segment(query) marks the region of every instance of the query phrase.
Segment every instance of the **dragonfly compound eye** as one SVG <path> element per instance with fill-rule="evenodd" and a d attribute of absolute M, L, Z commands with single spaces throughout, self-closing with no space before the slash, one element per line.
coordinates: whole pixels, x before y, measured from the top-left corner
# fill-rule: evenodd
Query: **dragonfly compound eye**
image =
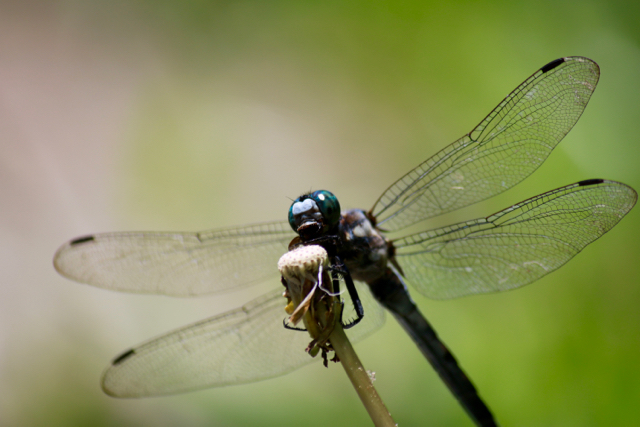
<path fill-rule="evenodd" d="M 340 205 L 336 196 L 331 192 L 324 190 L 319 190 L 312 193 L 310 196 L 316 203 L 325 221 L 325 223 L 331 227 L 338 223 L 340 216 Z"/>

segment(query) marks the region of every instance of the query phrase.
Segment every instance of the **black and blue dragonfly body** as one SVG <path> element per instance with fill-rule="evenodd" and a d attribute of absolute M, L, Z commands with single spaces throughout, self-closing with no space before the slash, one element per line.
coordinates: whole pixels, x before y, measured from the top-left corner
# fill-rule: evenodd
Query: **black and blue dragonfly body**
<path fill-rule="evenodd" d="M 612 228 L 635 205 L 637 193 L 625 184 L 601 179 L 585 180 L 544 193 L 486 217 L 396 238 L 387 237 L 419 222 L 478 202 L 507 190 L 535 171 L 578 120 L 597 84 L 600 70 L 595 62 L 583 57 L 566 57 L 548 63 L 516 88 L 472 131 L 416 167 L 389 187 L 369 211 L 356 209 L 341 212 L 336 198 L 326 190 L 303 195 L 292 204 L 289 220 L 195 233 L 146 232 L 107 233 L 82 237 L 64 244 L 55 255 L 54 265 L 61 274 L 76 281 L 118 291 L 185 296 L 204 295 L 271 280 L 275 290 L 232 311 L 189 325 L 139 345 L 117 357 L 102 376 L 104 392 L 121 398 L 169 394 L 204 388 L 250 382 L 284 374 L 312 360 L 305 352 L 309 337 L 283 327 L 285 303 L 275 267 L 279 257 L 293 245 L 318 244 L 328 248 L 334 264 L 347 280 L 356 316 L 346 334 L 357 341 L 383 325 L 383 306 L 397 319 L 475 422 L 485 427 L 496 423 L 470 381 L 410 297 L 405 282 L 427 297 L 440 299 L 507 290 L 526 285 L 559 268 L 589 244 Z"/>

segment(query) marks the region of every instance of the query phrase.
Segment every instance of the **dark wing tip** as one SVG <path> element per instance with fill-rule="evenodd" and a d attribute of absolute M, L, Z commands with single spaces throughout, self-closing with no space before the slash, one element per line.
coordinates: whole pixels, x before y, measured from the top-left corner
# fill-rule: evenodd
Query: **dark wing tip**
<path fill-rule="evenodd" d="M 543 66 L 540 70 L 541 72 L 545 73 L 557 67 L 561 64 L 565 62 L 566 62 L 566 58 L 560 58 L 555 60 L 554 60 Z"/>
<path fill-rule="evenodd" d="M 71 246 L 87 242 L 95 240 L 95 236 L 93 235 L 87 235 L 89 236 L 85 236 L 74 239 L 69 242 L 70 246 Z"/>
<path fill-rule="evenodd" d="M 602 179 L 587 179 L 589 180 L 585 180 L 578 182 L 579 187 L 580 186 L 586 186 L 598 184 L 602 183 L 605 181 Z"/>
<path fill-rule="evenodd" d="M 112 365 L 115 366 L 121 363 L 128 358 L 135 354 L 135 350 L 133 349 L 129 349 L 131 350 L 126 351 L 117 357 L 112 361 Z"/>

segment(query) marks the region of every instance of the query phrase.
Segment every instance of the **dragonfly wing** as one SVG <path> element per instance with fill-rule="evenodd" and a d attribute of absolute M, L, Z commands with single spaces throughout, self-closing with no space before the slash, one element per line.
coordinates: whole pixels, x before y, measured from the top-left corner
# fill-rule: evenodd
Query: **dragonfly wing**
<path fill-rule="evenodd" d="M 283 323 L 286 301 L 282 296 L 282 289 L 277 289 L 240 308 L 182 328 L 142 344 L 124 353 L 104 372 L 102 380 L 103 390 L 110 395 L 120 397 L 138 397 L 171 394 L 209 387 L 244 383 L 277 376 L 310 362 L 312 358 L 304 351 L 310 340 L 308 334 L 285 329 Z"/>
<path fill-rule="evenodd" d="M 514 90 L 471 132 L 447 147 L 409 172 L 389 187 L 378 200 L 371 210 L 380 228 L 389 231 L 395 231 L 425 219 L 458 209 L 496 195 L 514 186 L 538 168 L 579 119 L 595 88 L 599 77 L 599 69 L 596 63 L 584 57 L 568 57 L 556 60 L 544 66 Z"/>
<path fill-rule="evenodd" d="M 465 295 L 500 291 L 516 288 L 530 283 L 562 266 L 585 247 L 615 226 L 633 207 L 637 199 L 637 193 L 625 184 L 603 180 L 588 180 L 566 186 L 531 198 L 488 217 L 465 222 L 408 236 L 393 242 L 397 250 L 396 255 L 408 280 L 425 296 L 436 299 L 446 299 Z"/>
<path fill-rule="evenodd" d="M 172 394 L 205 388 L 252 382 L 282 375 L 320 358 L 313 358 L 304 351 L 311 340 L 308 333 L 284 329 L 286 299 L 282 297 L 283 287 L 262 296 L 235 310 L 184 327 L 135 347 L 116 358 L 103 374 L 102 387 L 107 394 L 118 397 L 139 397 Z M 354 342 L 370 334 L 382 325 L 383 318 L 375 314 L 382 312 L 382 308 L 376 303 L 365 308 L 365 318 L 353 328 L 346 332 Z M 365 299 L 374 300 L 363 284 L 358 290 Z"/>
<path fill-rule="evenodd" d="M 288 249 L 288 244 L 295 235 L 287 222 L 271 222 L 240 227 L 219 229 L 199 233 L 125 232 L 97 234 L 72 240 L 59 248 L 54 257 L 55 268 L 62 275 L 73 280 L 112 290 L 141 293 L 150 293 L 177 296 L 193 296 L 223 291 L 237 286 L 257 283 L 277 276 L 277 261 Z"/>

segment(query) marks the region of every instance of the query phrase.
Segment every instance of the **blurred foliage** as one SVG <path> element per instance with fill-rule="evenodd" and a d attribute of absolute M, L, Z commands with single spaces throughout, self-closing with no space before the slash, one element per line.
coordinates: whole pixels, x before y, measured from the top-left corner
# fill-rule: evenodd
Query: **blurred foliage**
<path fill-rule="evenodd" d="M 446 218 L 445 223 L 482 216 L 549 189 L 583 179 L 599 177 L 622 181 L 640 190 L 639 100 L 640 37 L 639 2 L 576 0 L 538 2 L 312 1 L 66 1 L 49 3 L 59 33 L 67 32 L 138 77 L 113 173 L 120 215 L 148 229 L 194 229 L 281 218 L 292 199 L 310 188 L 326 188 L 337 193 L 344 206 L 368 208 L 383 189 L 407 170 L 470 130 L 515 86 L 544 64 L 560 56 L 584 55 L 601 65 L 602 79 L 581 121 L 540 170 L 517 189 Z M 640 416 L 640 323 L 637 308 L 640 301 L 639 233 L 638 207 L 612 231 L 561 270 L 522 290 L 443 303 L 415 298 L 468 373 L 502 425 L 530 426 L 634 425 Z M 368 419 L 338 368 L 325 370 L 317 364 L 288 376 L 254 384 L 145 401 L 120 401 L 97 395 L 98 372 L 83 368 L 82 377 L 67 381 L 65 374 L 77 370 L 60 354 L 46 368 L 58 372 L 40 393 L 30 393 L 35 380 L 24 383 L 9 425 L 309 425 L 367 425 Z M 356 347 L 366 367 L 376 371 L 378 390 L 399 425 L 471 425 L 465 414 L 391 318 L 383 330 Z"/>

